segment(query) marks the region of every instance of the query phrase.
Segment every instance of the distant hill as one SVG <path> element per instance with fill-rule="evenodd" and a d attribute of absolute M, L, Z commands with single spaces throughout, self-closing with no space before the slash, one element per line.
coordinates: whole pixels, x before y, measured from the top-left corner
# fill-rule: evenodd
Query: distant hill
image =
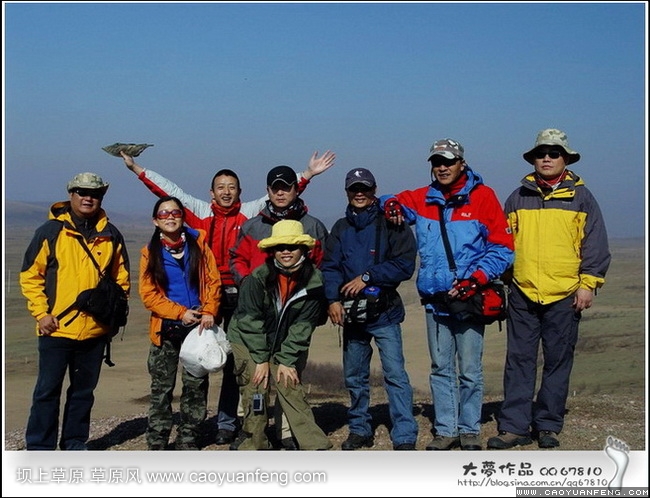
<path fill-rule="evenodd" d="M 48 219 L 48 212 L 52 203 L 48 202 L 35 202 L 33 203 L 7 200 L 4 204 L 4 222 L 6 227 L 32 227 L 36 228 Z M 110 221 L 120 228 L 135 227 L 150 227 L 150 222 L 149 218 L 141 213 L 137 215 L 111 211 L 109 214 Z"/>

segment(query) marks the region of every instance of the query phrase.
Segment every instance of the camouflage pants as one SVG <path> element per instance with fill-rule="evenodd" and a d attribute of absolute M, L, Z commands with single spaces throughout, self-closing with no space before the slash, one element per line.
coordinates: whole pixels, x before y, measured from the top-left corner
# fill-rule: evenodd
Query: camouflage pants
<path fill-rule="evenodd" d="M 167 444 L 172 428 L 172 406 L 173 392 L 176 381 L 177 371 L 180 367 L 182 371 L 182 390 L 180 398 L 180 422 L 177 429 L 177 443 L 197 443 L 199 426 L 206 419 L 207 411 L 208 375 L 201 378 L 195 377 L 185 370 L 179 362 L 180 345 L 176 345 L 164 339 L 162 346 L 151 345 L 148 358 L 148 370 L 151 377 L 151 391 L 146 438 L 148 445 Z"/>
<path fill-rule="evenodd" d="M 262 450 L 271 448 L 265 432 L 268 423 L 269 387 L 265 390 L 261 386 L 254 386 L 251 381 L 256 365 L 246 347 L 242 344 L 232 343 L 235 362 L 234 370 L 240 390 L 240 397 L 244 415 L 242 431 L 252 435 L 237 448 L 241 450 Z M 302 385 L 284 387 L 282 384 L 275 384 L 277 392 L 276 405 L 279 401 L 300 450 L 326 450 L 331 448 L 332 444 L 316 422 Z M 255 393 L 264 394 L 264 413 L 254 413 L 252 407 L 252 400 Z M 273 379 L 277 378 L 278 365 L 271 362 L 271 375 Z M 304 360 L 297 362 L 304 367 L 306 360 L 306 354 Z M 300 368 L 298 372 L 299 377 L 303 369 Z"/>

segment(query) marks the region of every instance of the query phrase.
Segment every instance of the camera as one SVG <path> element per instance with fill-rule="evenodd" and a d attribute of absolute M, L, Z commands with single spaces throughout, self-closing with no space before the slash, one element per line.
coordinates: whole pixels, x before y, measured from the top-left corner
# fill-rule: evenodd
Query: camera
<path fill-rule="evenodd" d="M 264 412 L 264 395 L 260 393 L 257 393 L 253 394 L 253 413 L 256 414 L 263 414 Z"/>

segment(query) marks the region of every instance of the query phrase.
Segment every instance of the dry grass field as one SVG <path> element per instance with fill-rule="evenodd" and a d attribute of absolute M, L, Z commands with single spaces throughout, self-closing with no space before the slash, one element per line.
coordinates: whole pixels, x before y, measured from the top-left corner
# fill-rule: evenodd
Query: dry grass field
<path fill-rule="evenodd" d="M 596 298 L 594 307 L 584 313 L 573 374 L 561 450 L 602 450 L 606 437 L 611 434 L 627 442 L 631 450 L 645 450 L 646 440 L 646 304 L 644 240 L 636 239 L 611 241 L 613 258 L 606 284 Z M 90 447 L 99 450 L 124 450 L 145 449 L 144 436 L 149 387 L 146 359 L 148 350 L 147 315 L 137 295 L 137 272 L 139 249 L 151 234 L 149 228 L 122 227 L 130 251 L 134 289 L 132 294 L 130 319 L 124 334 L 117 337 L 113 347 L 114 368 L 104 367 L 96 394 Z M 18 285 L 18 277 L 23 253 L 34 229 L 12 229 L 6 231 L 4 248 L 5 266 L 4 360 L 5 412 L 5 449 L 23 449 L 22 439 L 37 371 L 36 339 L 33 320 L 28 313 Z M 336 451 L 347 436 L 346 416 L 347 396 L 342 383 L 339 330 L 329 324 L 318 328 L 314 337 L 304 381 L 308 388 L 316 419 L 331 437 Z M 400 289 L 407 305 L 407 321 L 402 325 L 408 372 L 416 392 L 415 413 L 421 429 L 417 448 L 422 450 L 430 439 L 432 409 L 428 387 L 429 360 L 424 329 L 424 317 L 414 286 L 414 280 L 403 284 Z M 505 352 L 505 331 L 495 324 L 487 328 L 484 359 L 485 387 L 483 441 L 496 433 L 495 415 L 501 400 L 502 371 Z M 376 444 L 371 450 L 390 450 L 388 410 L 380 376 L 378 356 L 373 356 L 373 415 L 376 428 Z M 210 412 L 201 446 L 205 450 L 224 450 L 228 447 L 214 445 L 215 411 L 221 374 L 212 374 L 209 404 Z M 525 449 L 537 449 L 535 444 Z"/>

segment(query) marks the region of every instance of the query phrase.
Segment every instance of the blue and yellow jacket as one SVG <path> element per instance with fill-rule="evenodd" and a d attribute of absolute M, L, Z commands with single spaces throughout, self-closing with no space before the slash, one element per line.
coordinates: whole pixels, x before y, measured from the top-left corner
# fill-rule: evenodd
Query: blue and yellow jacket
<path fill-rule="evenodd" d="M 522 179 L 522 185 L 509 196 L 505 204 L 505 210 L 513 233 L 515 245 L 515 259 L 513 269 L 513 281 L 531 301 L 542 304 L 549 304 L 570 296 L 579 288 L 595 290 L 603 285 L 611 257 L 608 246 L 608 240 L 603 218 L 597 202 L 580 177 L 568 169 L 565 178 L 555 190 L 545 193 L 538 186 L 532 173 Z"/>
<path fill-rule="evenodd" d="M 49 220 L 37 229 L 25 253 L 20 275 L 20 283 L 23 294 L 27 300 L 28 309 L 37 321 L 49 314 L 58 315 L 73 303 L 80 292 L 97 286 L 99 279 L 99 272 L 79 242 L 87 246 L 102 269 L 107 268 L 115 251 L 110 273 L 128 294 L 130 290 L 130 264 L 123 237 L 117 228 L 109 222 L 105 211 L 101 208 L 94 234 L 87 241 L 74 225 L 70 212 L 70 201 L 54 203 L 50 209 Z M 82 312 L 74 320 L 68 321 L 77 313 L 75 309 L 69 316 L 63 316 L 59 321 L 59 329 L 51 336 L 82 340 L 101 336 L 109 332 L 109 328 L 97 322 L 92 316 Z M 38 323 L 35 329 L 38 335 Z"/>

